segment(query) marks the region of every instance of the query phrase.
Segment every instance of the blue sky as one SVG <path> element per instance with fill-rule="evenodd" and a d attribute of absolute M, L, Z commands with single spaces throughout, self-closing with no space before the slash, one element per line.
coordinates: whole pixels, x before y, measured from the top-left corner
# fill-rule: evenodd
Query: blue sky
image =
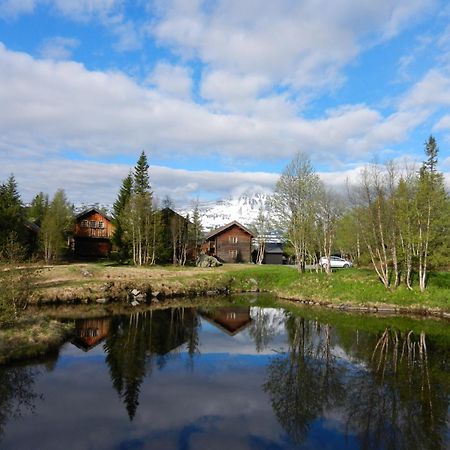
<path fill-rule="evenodd" d="M 307 153 L 325 182 L 334 185 L 357 178 L 358 171 L 365 163 L 390 159 L 419 161 L 423 160 L 423 143 L 432 132 L 440 145 L 440 167 L 450 181 L 450 4 L 444 0 L 382 0 L 340 1 L 172 0 L 0 0 L 0 181 L 14 172 L 25 202 L 40 190 L 51 194 L 58 188 L 64 188 L 72 202 L 112 203 L 123 179 L 143 149 L 148 154 L 153 187 L 159 198 L 169 194 L 179 205 L 197 197 L 201 199 L 219 198 L 250 189 L 270 191 L 283 168 L 298 150 Z"/>

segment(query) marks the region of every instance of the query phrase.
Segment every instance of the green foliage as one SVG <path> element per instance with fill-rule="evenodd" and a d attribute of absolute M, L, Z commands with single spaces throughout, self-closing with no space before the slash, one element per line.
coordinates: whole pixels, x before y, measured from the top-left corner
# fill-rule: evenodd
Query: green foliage
<path fill-rule="evenodd" d="M 124 222 L 127 220 L 124 214 L 133 192 L 133 177 L 131 171 L 123 180 L 118 196 L 113 206 L 113 223 L 115 227 L 114 233 L 112 237 L 112 242 L 118 252 L 118 260 L 124 262 L 130 258 L 130 246 L 125 237 Z"/>
<path fill-rule="evenodd" d="M 0 248 L 2 248 L 6 240 L 12 231 L 16 232 L 21 242 L 24 242 L 25 229 L 24 224 L 25 218 L 23 206 L 19 195 L 16 181 L 13 174 L 11 175 L 6 182 L 0 185 Z"/>
<path fill-rule="evenodd" d="M 0 325 L 6 325 L 11 324 L 18 320 L 26 307 L 28 299 L 34 289 L 34 285 L 39 272 L 33 266 L 28 266 L 17 268 L 10 266 L 0 272 Z"/>
<path fill-rule="evenodd" d="M 150 192 L 150 184 L 148 172 L 149 167 L 146 155 L 143 150 L 138 160 L 134 170 L 134 181 L 133 190 L 135 194 L 141 195 Z"/>
<path fill-rule="evenodd" d="M 271 201 L 271 207 L 276 227 L 284 233 L 287 240 L 295 249 L 296 262 L 300 271 L 304 271 L 308 255 L 314 254 L 315 231 L 314 226 L 318 211 L 318 200 L 322 187 L 321 181 L 315 172 L 308 157 L 302 153 L 298 153 L 285 169 L 277 183 Z"/>
<path fill-rule="evenodd" d="M 32 222 L 40 226 L 49 207 L 49 199 L 47 194 L 40 192 L 33 199 L 30 206 L 27 211 L 27 218 Z"/>
<path fill-rule="evenodd" d="M 41 247 L 43 251 L 46 262 L 58 260 L 64 250 L 68 249 L 68 234 L 72 231 L 74 220 L 73 210 L 67 199 L 64 190 L 58 190 L 46 211 L 43 218 L 40 231 Z"/>

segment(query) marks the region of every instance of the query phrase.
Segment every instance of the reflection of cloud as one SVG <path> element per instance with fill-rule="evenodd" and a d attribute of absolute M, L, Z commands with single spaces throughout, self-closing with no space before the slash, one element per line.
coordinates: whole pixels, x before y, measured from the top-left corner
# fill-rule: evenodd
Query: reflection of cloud
<path fill-rule="evenodd" d="M 271 412 L 271 408 L 260 388 L 265 373 L 256 367 L 243 367 L 239 357 L 230 359 L 230 364 L 221 365 L 228 360 L 222 355 L 217 361 L 216 370 L 212 373 L 197 360 L 195 372 L 186 371 L 184 359 L 172 360 L 165 370 L 154 372 L 151 378 L 147 378 L 141 386 L 140 403 L 135 419 L 130 424 L 124 407 L 111 386 L 108 372 L 102 362 L 91 358 L 86 365 L 84 356 L 74 360 L 68 365 L 58 365 L 55 371 L 38 380 L 36 391 L 45 393 L 45 402 L 37 407 L 36 416 L 26 416 L 22 421 L 10 423 L 2 448 L 32 448 L 38 435 L 40 448 L 51 450 L 84 448 L 106 449 L 115 448 L 118 442 L 141 442 L 153 445 L 153 440 L 166 444 L 167 449 L 176 448 L 187 423 L 199 427 L 199 435 L 193 435 L 193 440 L 202 439 L 214 440 L 231 431 L 237 441 L 246 442 L 251 435 L 259 435 L 272 442 L 278 442 L 281 430 Z M 213 423 L 208 422 L 208 417 L 214 417 Z"/>

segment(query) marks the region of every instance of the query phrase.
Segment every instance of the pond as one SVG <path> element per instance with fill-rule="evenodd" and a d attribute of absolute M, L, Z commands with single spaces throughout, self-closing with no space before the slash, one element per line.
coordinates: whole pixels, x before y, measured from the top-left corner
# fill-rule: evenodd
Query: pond
<path fill-rule="evenodd" d="M 449 421 L 450 374 L 448 324 L 444 322 L 354 315 L 310 309 L 267 307 L 267 300 L 246 303 L 240 299 L 215 307 L 184 307 L 150 310 L 134 314 L 76 320 L 76 336 L 55 354 L 43 360 L 0 367 L 0 448 L 5 449 L 285 449 L 446 449 L 450 446 Z"/>

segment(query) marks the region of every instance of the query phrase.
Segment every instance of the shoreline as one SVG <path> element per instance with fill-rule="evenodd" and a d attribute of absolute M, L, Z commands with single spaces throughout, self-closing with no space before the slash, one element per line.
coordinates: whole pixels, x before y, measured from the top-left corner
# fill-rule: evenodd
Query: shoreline
<path fill-rule="evenodd" d="M 144 269 L 125 267 L 113 269 L 120 275 L 112 279 L 114 272 L 84 265 L 47 267 L 49 272 L 38 284 L 37 288 L 29 298 L 28 309 L 15 325 L 0 330 L 0 365 L 16 360 L 41 356 L 57 348 L 69 338 L 72 331 L 70 326 L 59 321 L 54 313 L 65 306 L 70 309 L 73 318 L 91 317 L 101 311 L 106 315 L 114 314 L 114 310 L 124 313 L 149 309 L 173 307 L 192 302 L 192 306 L 203 304 L 214 304 L 214 296 L 229 296 L 234 294 L 267 293 L 272 295 L 281 303 L 286 302 L 299 307 L 316 308 L 325 312 L 329 310 L 382 317 L 438 318 L 445 321 L 450 320 L 450 309 L 444 309 L 434 305 L 400 304 L 386 302 L 344 300 L 338 297 L 321 299 L 306 295 L 309 284 L 329 283 L 330 279 L 322 277 L 321 281 L 316 274 L 298 274 L 294 268 L 267 266 L 234 265 L 211 269 L 161 267 Z M 64 277 L 60 273 L 72 275 Z"/>

